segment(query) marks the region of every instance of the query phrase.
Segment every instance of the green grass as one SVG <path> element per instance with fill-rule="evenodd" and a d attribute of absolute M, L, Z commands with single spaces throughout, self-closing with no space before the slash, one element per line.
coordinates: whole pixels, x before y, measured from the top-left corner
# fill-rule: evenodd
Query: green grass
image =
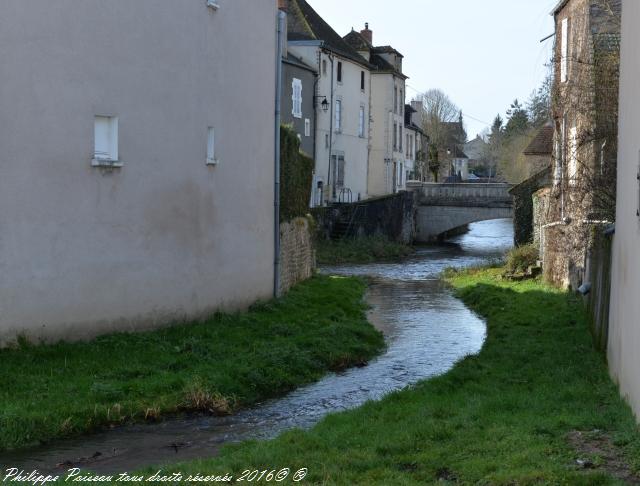
<path fill-rule="evenodd" d="M 318 263 L 331 265 L 349 263 L 370 263 L 378 261 L 391 261 L 400 259 L 411 255 L 414 251 L 412 247 L 407 245 L 390 241 L 386 238 L 382 237 L 362 237 L 364 238 L 337 240 L 337 241 L 323 239 L 316 242 L 317 257 Z"/>
<path fill-rule="evenodd" d="M 368 359 L 384 348 L 383 337 L 366 320 L 363 297 L 366 286 L 362 279 L 319 277 L 295 287 L 284 299 L 255 306 L 250 312 L 231 315 L 219 314 L 206 321 L 138 334 L 114 334 L 86 343 L 33 346 L 22 343 L 18 348 L 0 350 L 0 450 L 13 449 L 52 439 L 94 430 L 110 424 L 134 420 L 156 419 L 164 414 L 180 411 L 200 411 L 223 413 L 284 393 L 300 385 L 317 379 L 329 370 L 341 369 Z"/>
<path fill-rule="evenodd" d="M 169 470 L 190 473 L 197 471 L 240 474 L 244 469 L 309 468 L 307 482 L 315 484 L 359 485 L 452 484 L 508 485 L 552 484 L 619 484 L 615 476 L 625 469 L 598 455 L 592 446 L 599 441 L 609 447 L 619 462 L 636 471 L 640 465 L 640 440 L 634 419 L 609 378 L 602 356 L 593 350 L 582 305 L 576 298 L 535 281 L 518 283 L 502 281 L 499 276 L 503 269 L 488 269 L 456 274 L 448 278 L 459 297 L 488 321 L 488 336 L 481 354 L 466 358 L 447 374 L 352 411 L 329 416 L 310 431 L 291 431 L 272 441 L 247 443 L 225 447 L 218 458 L 174 466 Z M 570 443 L 568 438 L 573 431 L 596 431 L 585 436 L 584 449 Z M 596 467 L 589 470 L 576 467 L 579 458 L 592 460 Z"/>

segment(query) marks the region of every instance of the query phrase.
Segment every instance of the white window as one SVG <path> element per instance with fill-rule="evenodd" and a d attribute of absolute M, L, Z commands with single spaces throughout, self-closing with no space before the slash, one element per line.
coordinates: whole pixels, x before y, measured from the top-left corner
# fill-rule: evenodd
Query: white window
<path fill-rule="evenodd" d="M 207 136 L 207 154 L 206 165 L 215 165 L 218 163 L 216 155 L 215 136 L 215 129 L 212 127 L 208 127 Z"/>
<path fill-rule="evenodd" d="M 111 116 L 95 116 L 94 123 L 94 156 L 92 165 L 97 166 L 120 166 L 118 159 L 118 118 Z"/>
<path fill-rule="evenodd" d="M 335 103 L 335 131 L 340 132 L 342 129 L 342 102 L 339 98 Z"/>
<path fill-rule="evenodd" d="M 311 135 L 311 122 L 309 118 L 305 119 L 305 126 L 304 130 L 305 132 L 305 136 L 308 137 Z"/>
<path fill-rule="evenodd" d="M 567 82 L 568 78 L 568 53 L 569 45 L 568 47 L 569 35 L 569 20 L 570 19 L 566 18 L 561 21 L 561 72 L 560 74 L 561 82 Z"/>
<path fill-rule="evenodd" d="M 292 82 L 292 115 L 296 118 L 302 118 L 302 83 L 300 79 L 294 78 Z"/>
<path fill-rule="evenodd" d="M 568 163 L 567 167 L 569 184 L 574 186 L 577 182 L 578 165 L 577 152 L 577 127 L 572 127 L 570 130 L 568 149 Z"/>
<path fill-rule="evenodd" d="M 358 133 L 359 137 L 364 138 L 365 134 L 365 110 L 364 106 L 360 106 L 359 113 L 359 118 Z"/>

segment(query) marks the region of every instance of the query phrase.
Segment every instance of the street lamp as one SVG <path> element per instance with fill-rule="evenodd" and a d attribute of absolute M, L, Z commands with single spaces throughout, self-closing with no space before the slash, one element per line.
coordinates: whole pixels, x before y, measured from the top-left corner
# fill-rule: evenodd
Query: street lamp
<path fill-rule="evenodd" d="M 322 109 L 325 113 L 328 112 L 329 108 L 329 103 L 326 96 L 314 96 L 314 106 L 317 106 L 319 98 L 323 100 L 320 104 L 320 105 Z"/>

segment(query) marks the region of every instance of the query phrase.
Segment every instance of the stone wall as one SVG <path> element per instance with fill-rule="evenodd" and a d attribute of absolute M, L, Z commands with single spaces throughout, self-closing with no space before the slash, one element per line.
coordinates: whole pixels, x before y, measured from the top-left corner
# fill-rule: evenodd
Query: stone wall
<path fill-rule="evenodd" d="M 531 177 L 513 188 L 510 192 L 514 197 L 514 238 L 516 246 L 524 245 L 534 241 L 534 193 L 551 182 L 551 169 L 548 165 L 547 167 L 535 174 Z"/>
<path fill-rule="evenodd" d="M 393 241 L 408 244 L 413 243 L 415 235 L 415 219 L 416 205 L 413 193 L 407 192 L 401 192 L 394 195 L 359 202 L 351 204 L 342 204 L 313 209 L 312 213 L 317 222 L 319 236 L 328 239 L 343 237 L 384 236 Z"/>
<path fill-rule="evenodd" d="M 291 288 L 297 284 L 309 278 L 313 275 L 316 265 L 316 261 L 310 222 L 305 218 L 300 217 L 280 225 L 280 236 L 281 240 L 280 257 L 280 295 L 284 294 Z"/>

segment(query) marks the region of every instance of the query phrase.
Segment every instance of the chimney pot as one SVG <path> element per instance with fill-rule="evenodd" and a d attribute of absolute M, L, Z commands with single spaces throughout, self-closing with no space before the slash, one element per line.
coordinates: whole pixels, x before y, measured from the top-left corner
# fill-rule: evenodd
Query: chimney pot
<path fill-rule="evenodd" d="M 365 24 L 365 29 L 360 32 L 363 37 L 371 44 L 373 44 L 372 39 L 373 32 L 369 29 L 369 24 L 367 21 Z"/>

